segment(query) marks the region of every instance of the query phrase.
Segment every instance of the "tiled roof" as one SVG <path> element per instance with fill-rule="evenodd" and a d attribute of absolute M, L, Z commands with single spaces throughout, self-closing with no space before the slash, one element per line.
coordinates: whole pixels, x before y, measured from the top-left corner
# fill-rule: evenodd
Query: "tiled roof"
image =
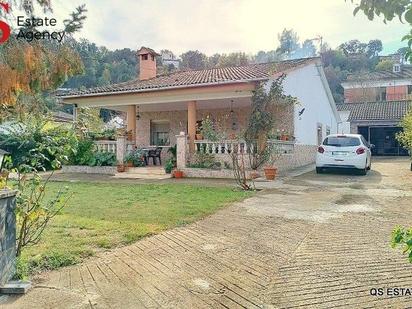
<path fill-rule="evenodd" d="M 348 121 L 377 120 L 399 120 L 403 118 L 412 108 L 412 101 L 385 101 L 381 102 L 376 102 L 354 103 L 337 104 L 338 111 L 350 111 Z"/>
<path fill-rule="evenodd" d="M 74 97 L 98 95 L 106 95 L 114 93 L 120 93 L 125 92 L 129 93 L 142 92 L 172 88 L 182 88 L 198 86 L 203 86 L 252 81 L 267 80 L 271 75 L 296 68 L 309 63 L 318 58 L 306 58 L 302 59 L 290 60 L 287 61 L 258 64 L 254 64 L 243 66 L 219 68 L 208 69 L 192 71 L 181 71 L 169 74 L 161 75 L 151 79 L 141 81 L 138 79 L 122 83 L 82 90 L 76 90 L 59 96 L 64 97 Z"/>
<path fill-rule="evenodd" d="M 379 80 L 385 80 L 392 79 L 390 80 L 399 79 L 412 79 L 412 66 L 410 65 L 402 65 L 401 70 L 402 71 L 394 73 L 392 68 L 388 70 L 381 70 L 360 75 L 352 74 L 354 75 L 349 75 L 347 79 L 348 82 L 366 80 L 374 81 Z"/>

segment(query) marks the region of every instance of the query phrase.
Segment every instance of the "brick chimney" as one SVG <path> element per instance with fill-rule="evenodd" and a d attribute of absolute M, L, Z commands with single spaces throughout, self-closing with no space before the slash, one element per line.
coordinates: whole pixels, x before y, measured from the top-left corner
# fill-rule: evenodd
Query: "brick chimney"
<path fill-rule="evenodd" d="M 145 80 L 150 79 L 156 77 L 157 68 L 156 65 L 156 58 L 159 54 L 157 53 L 153 50 L 149 48 L 143 47 L 142 47 L 137 51 L 138 59 L 139 57 L 140 68 L 140 72 L 139 79 L 141 80 Z"/>

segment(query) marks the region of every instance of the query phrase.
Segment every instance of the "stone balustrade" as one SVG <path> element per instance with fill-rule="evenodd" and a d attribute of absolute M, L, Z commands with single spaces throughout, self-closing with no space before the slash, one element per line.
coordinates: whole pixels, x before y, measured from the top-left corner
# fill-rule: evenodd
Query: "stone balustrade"
<path fill-rule="evenodd" d="M 233 151 L 243 153 L 253 153 L 255 146 L 254 144 L 249 145 L 244 141 L 240 140 L 207 141 L 209 140 L 195 140 L 195 151 L 198 152 L 216 154 L 228 154 Z M 295 141 L 268 140 L 268 144 L 276 151 L 283 154 L 288 154 L 293 153 L 294 149 Z"/>

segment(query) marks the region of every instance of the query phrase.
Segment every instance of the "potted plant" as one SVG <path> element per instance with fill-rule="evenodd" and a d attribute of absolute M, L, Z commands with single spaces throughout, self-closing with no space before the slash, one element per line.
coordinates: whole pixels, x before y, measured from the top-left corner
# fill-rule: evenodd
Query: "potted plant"
<path fill-rule="evenodd" d="M 184 177 L 183 171 L 179 170 L 180 169 L 175 169 L 173 173 L 174 178 L 175 178 L 179 179 Z"/>
<path fill-rule="evenodd" d="M 267 166 L 263 168 L 265 169 L 264 170 L 265 176 L 267 180 L 275 180 L 277 172 L 277 168 L 273 166 Z"/>
<path fill-rule="evenodd" d="M 125 164 L 123 163 L 125 162 L 119 162 L 117 165 L 117 172 L 122 173 L 120 172 L 125 172 L 126 168 Z"/>
<path fill-rule="evenodd" d="M 124 162 L 125 160 L 125 167 L 128 168 L 132 167 L 134 166 L 133 162 L 134 160 L 134 156 L 133 152 L 128 153 L 125 157 Z"/>
<path fill-rule="evenodd" d="M 275 180 L 278 169 L 275 165 L 275 163 L 281 155 L 281 150 L 276 147 L 274 148 L 270 147 L 269 152 L 267 160 L 267 164 L 264 168 L 264 170 L 265 176 L 267 180 Z"/>

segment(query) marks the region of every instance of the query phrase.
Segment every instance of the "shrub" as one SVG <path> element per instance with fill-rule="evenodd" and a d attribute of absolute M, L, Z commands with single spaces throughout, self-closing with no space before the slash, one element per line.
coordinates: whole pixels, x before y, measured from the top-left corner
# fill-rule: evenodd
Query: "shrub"
<path fill-rule="evenodd" d="M 165 172 L 168 174 L 170 174 L 175 166 L 175 163 L 173 159 L 172 158 L 168 160 L 165 165 Z"/>
<path fill-rule="evenodd" d="M 214 155 L 212 154 L 201 152 L 197 152 L 199 153 L 195 153 L 191 163 L 190 162 L 189 167 L 194 168 L 201 168 L 216 169 L 220 169 L 221 167 L 221 163 L 216 161 Z"/>
<path fill-rule="evenodd" d="M 74 131 L 62 125 L 56 126 L 51 126 L 47 118 L 28 118 L 25 123 L 15 122 L 1 126 L 0 141 L 0 148 L 10 152 L 13 160 L 13 168 L 18 168 L 21 173 L 25 169 L 52 170 L 60 167 L 63 161 L 67 161 L 68 156 L 72 154 L 77 141 Z"/>
<path fill-rule="evenodd" d="M 94 144 L 92 140 L 90 139 L 80 139 L 77 144 L 74 152 L 69 158 L 69 163 L 73 165 L 89 165 L 89 163 L 93 160 L 94 154 Z"/>
<path fill-rule="evenodd" d="M 145 166 L 144 158 L 144 154 L 142 150 L 140 149 L 135 149 L 127 154 L 125 157 L 125 161 L 128 162 L 132 162 L 133 164 L 133 166 L 138 167 Z"/>
<path fill-rule="evenodd" d="M 89 165 L 92 166 L 115 166 L 116 164 L 116 156 L 114 153 L 108 152 L 98 152 L 94 153 L 92 158 L 90 162 L 89 160 Z"/>

